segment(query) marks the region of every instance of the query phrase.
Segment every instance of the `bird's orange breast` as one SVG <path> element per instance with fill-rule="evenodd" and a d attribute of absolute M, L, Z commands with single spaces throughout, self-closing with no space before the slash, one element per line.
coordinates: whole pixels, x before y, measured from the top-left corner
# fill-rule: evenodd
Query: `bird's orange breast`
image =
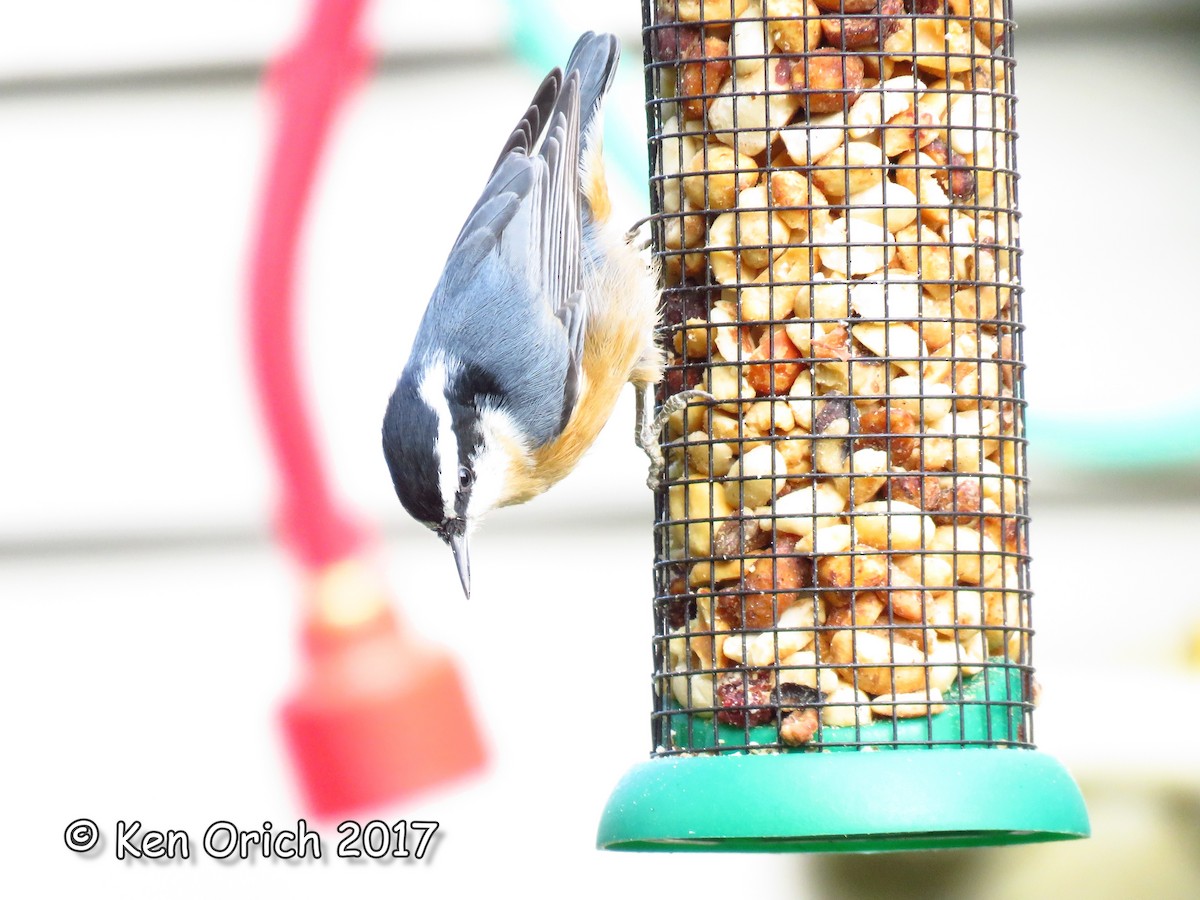
<path fill-rule="evenodd" d="M 629 381 L 646 339 L 629 323 L 610 316 L 591 319 L 584 347 L 582 388 L 571 416 L 559 436 L 528 454 L 509 454 L 512 459 L 508 489 L 500 505 L 521 504 L 543 492 L 569 474 L 596 439 L 610 417 L 623 387 Z"/>

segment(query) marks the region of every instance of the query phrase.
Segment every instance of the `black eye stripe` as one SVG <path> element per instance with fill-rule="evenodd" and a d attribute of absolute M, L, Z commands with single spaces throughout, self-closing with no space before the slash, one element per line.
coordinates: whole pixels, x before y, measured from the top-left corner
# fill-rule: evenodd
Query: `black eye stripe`
<path fill-rule="evenodd" d="M 484 438 L 480 416 L 481 405 L 491 408 L 499 394 L 499 384 L 484 368 L 470 364 L 457 364 L 449 368 L 446 396 L 457 444 L 457 471 L 454 512 L 459 517 L 465 517 L 470 493 L 476 478 L 474 463 L 483 449 Z"/>

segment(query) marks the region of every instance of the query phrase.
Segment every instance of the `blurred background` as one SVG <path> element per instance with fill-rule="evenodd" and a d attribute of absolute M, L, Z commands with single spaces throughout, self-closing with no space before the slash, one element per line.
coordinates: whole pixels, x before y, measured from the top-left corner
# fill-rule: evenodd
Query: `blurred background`
<path fill-rule="evenodd" d="M 636 166 L 642 115 L 638 2 L 507 3 L 461 0 L 450 6 L 374 0 L 366 30 L 378 64 L 339 117 L 312 201 L 300 272 L 305 369 L 335 483 L 349 506 L 380 527 L 389 583 L 415 630 L 458 654 L 492 755 L 486 772 L 377 814 L 442 823 L 424 861 L 125 862 L 67 852 L 61 830 L 84 815 L 109 832 L 119 817 L 199 835 L 215 819 L 285 828 L 304 813 L 277 726 L 278 706 L 297 678 L 298 575 L 272 537 L 276 487 L 250 387 L 243 316 L 247 245 L 273 118 L 261 81 L 265 65 L 293 39 L 308 7 L 303 1 L 0 0 L 0 778 L 2 879 L 29 894 L 197 896 L 270 890 L 313 898 L 344 890 L 458 897 L 508 885 L 535 897 L 755 890 L 778 897 L 1200 896 L 1200 840 L 1200 580 L 1190 568 L 1200 536 L 1200 380 L 1194 374 L 1200 305 L 1193 269 L 1200 240 L 1200 9 L 1186 0 L 1141 3 L 1017 0 L 1018 145 L 1031 425 L 1035 662 L 1044 691 L 1034 737 L 1074 772 L 1091 805 L 1091 841 L 972 852 L 837 858 L 622 855 L 593 850 L 597 819 L 616 780 L 649 753 L 652 508 L 630 432 L 632 394 L 576 474 L 534 505 L 498 513 L 473 542 L 473 600 L 463 601 L 450 555 L 397 505 L 379 449 L 379 422 L 414 328 L 464 214 L 546 66 L 524 35 L 535 22 L 559 62 L 583 28 L 614 30 L 626 41 L 625 70 L 607 122 L 614 153 Z M 630 223 L 646 211 L 637 171 L 613 188 Z M 329 855 L 336 823 L 319 824 Z"/>

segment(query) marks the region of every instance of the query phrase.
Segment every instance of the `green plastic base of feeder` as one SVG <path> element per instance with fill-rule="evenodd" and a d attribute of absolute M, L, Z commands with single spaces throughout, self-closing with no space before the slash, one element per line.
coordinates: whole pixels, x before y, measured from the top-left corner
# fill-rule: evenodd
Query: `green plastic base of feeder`
<path fill-rule="evenodd" d="M 1081 794 L 1065 768 L 1052 757 L 1033 749 L 957 749 L 714 755 L 655 759 L 635 766 L 617 785 L 602 816 L 598 836 L 600 849 L 644 851 L 877 852 L 1031 843 L 1088 837 L 1091 828 Z"/>

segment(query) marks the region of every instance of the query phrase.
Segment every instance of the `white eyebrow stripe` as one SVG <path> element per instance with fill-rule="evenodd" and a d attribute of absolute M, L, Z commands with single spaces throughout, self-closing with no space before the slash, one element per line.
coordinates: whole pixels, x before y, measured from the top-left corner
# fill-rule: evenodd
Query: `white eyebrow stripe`
<path fill-rule="evenodd" d="M 444 358 L 439 355 L 431 361 L 419 386 L 419 396 L 432 411 L 437 419 L 437 441 L 435 448 L 439 469 L 438 479 L 443 505 L 443 519 L 453 518 L 458 481 L 457 475 L 459 451 L 457 438 L 452 426 L 452 416 L 446 396 L 447 378 L 447 369 Z"/>

